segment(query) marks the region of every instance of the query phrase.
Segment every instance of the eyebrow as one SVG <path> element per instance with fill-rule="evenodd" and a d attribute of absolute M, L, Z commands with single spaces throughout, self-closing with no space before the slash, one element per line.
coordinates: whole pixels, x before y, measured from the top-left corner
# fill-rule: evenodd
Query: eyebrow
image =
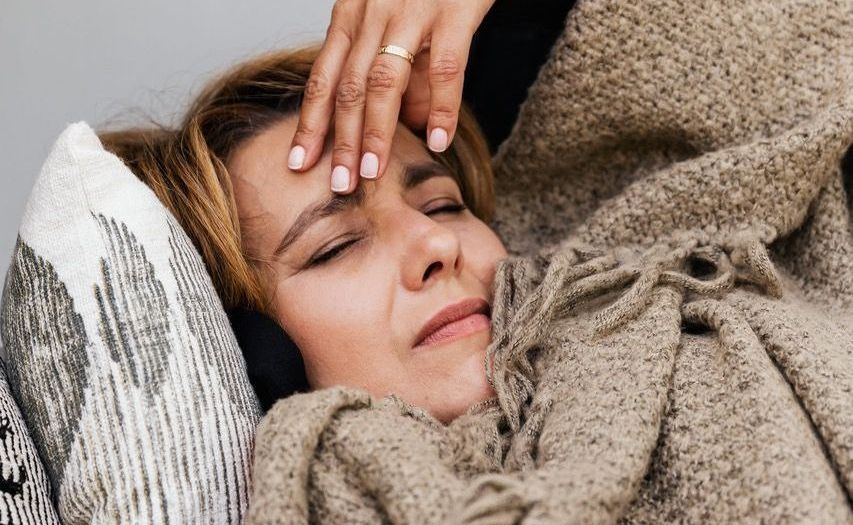
<path fill-rule="evenodd" d="M 364 185 L 359 183 L 354 191 L 348 194 L 334 194 L 307 207 L 301 212 L 273 252 L 273 256 L 279 256 L 298 240 L 311 226 L 320 220 L 354 208 L 363 204 L 365 196 Z M 461 181 L 457 173 L 435 160 L 405 165 L 402 183 L 404 190 L 410 190 L 432 178 L 440 176 L 446 176 L 451 178 L 462 188 Z"/>

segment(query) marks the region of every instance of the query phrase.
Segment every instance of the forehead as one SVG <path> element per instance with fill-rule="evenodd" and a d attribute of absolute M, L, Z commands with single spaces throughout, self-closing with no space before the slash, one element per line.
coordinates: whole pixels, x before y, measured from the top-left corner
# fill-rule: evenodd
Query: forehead
<path fill-rule="evenodd" d="M 302 209 L 321 198 L 332 194 L 330 186 L 332 146 L 334 137 L 332 132 L 327 136 L 321 158 L 307 171 L 297 173 L 289 170 L 286 163 L 290 144 L 296 129 L 297 115 L 285 118 L 238 146 L 227 162 L 241 225 L 248 226 L 251 222 L 252 228 L 240 228 L 245 232 L 249 230 L 262 233 L 291 224 Z M 364 185 L 367 194 L 374 190 L 373 185 L 399 180 L 404 164 L 432 159 L 424 144 L 406 127 L 398 122 L 393 139 L 389 163 L 381 180 L 375 182 L 359 178 L 358 185 Z"/>

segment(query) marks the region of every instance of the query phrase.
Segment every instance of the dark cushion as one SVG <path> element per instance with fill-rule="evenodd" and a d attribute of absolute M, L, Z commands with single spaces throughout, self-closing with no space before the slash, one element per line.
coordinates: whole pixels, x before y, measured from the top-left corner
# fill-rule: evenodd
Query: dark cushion
<path fill-rule="evenodd" d="M 263 314 L 249 309 L 238 308 L 226 311 L 245 359 L 249 379 L 259 399 L 262 410 L 266 411 L 279 399 L 297 392 L 307 391 L 308 387 L 303 360 L 297 346 L 287 334 L 276 322 Z"/>
<path fill-rule="evenodd" d="M 473 37 L 465 72 L 463 99 L 471 109 L 486 136 L 490 151 L 494 154 L 501 142 L 507 138 L 516 119 L 521 105 L 526 98 L 528 89 L 533 83 L 541 67 L 546 61 L 556 38 L 563 32 L 569 11 L 575 5 L 575 0 L 497 0 L 485 17 Z"/>

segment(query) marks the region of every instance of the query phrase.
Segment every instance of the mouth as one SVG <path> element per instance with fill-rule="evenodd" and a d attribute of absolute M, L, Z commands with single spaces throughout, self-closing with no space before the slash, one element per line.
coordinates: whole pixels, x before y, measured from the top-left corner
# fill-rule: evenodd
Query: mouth
<path fill-rule="evenodd" d="M 462 338 L 490 327 L 490 304 L 483 298 L 471 297 L 448 305 L 441 309 L 426 322 L 417 335 L 415 348 L 433 346 Z"/>

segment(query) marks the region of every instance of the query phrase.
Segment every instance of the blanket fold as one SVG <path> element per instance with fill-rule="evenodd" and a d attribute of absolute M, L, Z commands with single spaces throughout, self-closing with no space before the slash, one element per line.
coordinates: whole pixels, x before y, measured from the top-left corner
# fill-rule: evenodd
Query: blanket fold
<path fill-rule="evenodd" d="M 373 401 L 365 392 L 342 387 L 293 396 L 278 402 L 264 418 L 257 435 L 248 523 L 723 523 L 744 522 L 853 523 L 853 172 L 853 4 L 847 0 L 647 1 L 583 0 L 569 14 L 565 28 L 530 91 L 511 134 L 495 156 L 497 215 L 494 225 L 511 254 L 497 265 L 486 370 L 497 395 L 444 427 L 425 412 L 394 397 Z"/>

